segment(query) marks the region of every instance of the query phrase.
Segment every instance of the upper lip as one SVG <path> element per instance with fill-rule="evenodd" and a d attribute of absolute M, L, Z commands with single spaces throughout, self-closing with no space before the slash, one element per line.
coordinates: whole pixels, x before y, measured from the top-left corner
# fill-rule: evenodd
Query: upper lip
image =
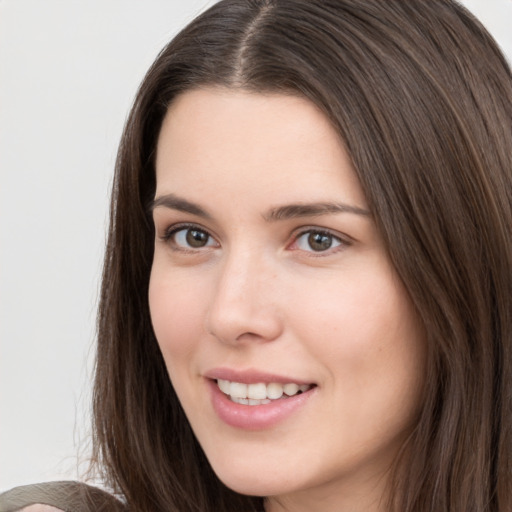
<path fill-rule="evenodd" d="M 239 370 L 230 368 L 214 368 L 204 373 L 203 376 L 208 379 L 217 380 L 219 379 L 248 384 L 265 383 L 279 383 L 283 384 L 290 383 L 295 383 L 299 385 L 311 385 L 313 382 L 300 379 L 267 372 L 254 369 Z"/>

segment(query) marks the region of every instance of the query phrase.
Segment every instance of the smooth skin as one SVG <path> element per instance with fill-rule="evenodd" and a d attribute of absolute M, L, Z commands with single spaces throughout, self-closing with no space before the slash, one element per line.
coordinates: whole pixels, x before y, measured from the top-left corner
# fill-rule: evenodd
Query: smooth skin
<path fill-rule="evenodd" d="M 414 425 L 420 408 L 425 364 L 425 336 L 406 291 L 391 264 L 350 161 L 337 134 L 323 114 L 311 102 L 296 96 L 251 93 L 241 90 L 207 88 L 184 93 L 171 104 L 160 133 L 156 157 L 155 248 L 149 295 L 153 325 L 171 380 L 194 431 L 216 474 L 229 487 L 243 494 L 267 496 L 266 511 L 376 512 L 385 510 L 384 499 L 390 466 Z M 316 385 L 305 404 L 271 428 L 250 431 L 225 424 L 213 410 L 206 373 L 217 367 L 275 373 Z"/>

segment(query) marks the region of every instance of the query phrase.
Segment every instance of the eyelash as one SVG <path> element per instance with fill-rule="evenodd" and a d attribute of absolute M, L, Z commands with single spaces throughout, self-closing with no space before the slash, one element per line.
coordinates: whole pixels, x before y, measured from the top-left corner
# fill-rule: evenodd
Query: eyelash
<path fill-rule="evenodd" d="M 325 250 L 316 251 L 310 247 L 310 250 L 301 249 L 305 252 L 310 253 L 312 257 L 318 257 L 327 256 L 348 247 L 353 243 L 345 237 L 342 237 L 328 230 L 312 227 L 303 228 L 294 235 L 291 243 L 286 246 L 292 250 L 302 250 L 299 248 L 292 248 L 292 246 L 297 244 L 300 239 L 306 235 L 319 235 L 327 237 L 331 240 L 331 245 Z M 211 246 L 207 245 L 195 248 L 193 247 L 184 247 L 177 244 L 174 237 L 180 232 L 193 230 L 206 235 L 209 241 L 211 239 L 216 240 L 206 229 L 194 224 L 179 224 L 171 226 L 167 229 L 161 238 L 162 241 L 168 243 L 173 251 L 188 253 L 195 253 Z M 332 247 L 333 242 L 337 244 L 333 249 Z"/>

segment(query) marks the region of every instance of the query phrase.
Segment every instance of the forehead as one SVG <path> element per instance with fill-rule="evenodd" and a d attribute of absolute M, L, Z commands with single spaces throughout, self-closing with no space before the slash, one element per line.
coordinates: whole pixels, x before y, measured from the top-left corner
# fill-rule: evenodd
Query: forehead
<path fill-rule="evenodd" d="M 350 199 L 364 205 L 364 198 L 348 155 L 339 136 L 323 113 L 311 102 L 301 97 L 281 94 L 262 94 L 236 90 L 210 88 L 190 91 L 178 96 L 169 109 L 163 123 L 158 142 L 156 163 L 157 189 L 163 193 L 184 192 L 197 193 L 201 190 L 219 193 L 221 188 L 227 190 L 233 188 L 233 193 L 240 193 L 242 185 L 244 193 L 265 189 L 270 197 L 278 190 L 301 194 L 321 189 L 346 191 L 350 197 L 337 199 Z M 298 201 L 308 198 L 291 197 L 286 199 Z"/>

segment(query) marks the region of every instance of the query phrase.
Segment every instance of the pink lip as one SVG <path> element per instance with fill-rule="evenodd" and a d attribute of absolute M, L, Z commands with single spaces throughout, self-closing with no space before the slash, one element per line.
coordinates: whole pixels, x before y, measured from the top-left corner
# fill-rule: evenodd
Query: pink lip
<path fill-rule="evenodd" d="M 253 406 L 235 403 L 219 389 L 215 379 L 220 379 L 246 383 L 273 382 L 281 383 L 294 382 L 298 384 L 308 384 L 304 382 L 276 375 L 251 371 L 245 372 L 233 371 L 225 369 L 219 369 L 208 373 L 206 381 L 209 388 L 213 409 L 221 420 L 233 427 L 248 430 L 261 430 L 270 428 L 300 411 L 316 394 L 317 386 L 304 393 L 272 401 L 272 403 Z"/>
<path fill-rule="evenodd" d="M 295 383 L 299 385 L 308 385 L 313 383 L 293 377 L 289 377 L 281 375 L 263 372 L 253 369 L 248 369 L 243 371 L 226 368 L 215 368 L 205 373 L 204 377 L 214 380 L 220 379 L 249 384 L 264 383 L 279 383 L 283 384 L 290 383 Z"/>

